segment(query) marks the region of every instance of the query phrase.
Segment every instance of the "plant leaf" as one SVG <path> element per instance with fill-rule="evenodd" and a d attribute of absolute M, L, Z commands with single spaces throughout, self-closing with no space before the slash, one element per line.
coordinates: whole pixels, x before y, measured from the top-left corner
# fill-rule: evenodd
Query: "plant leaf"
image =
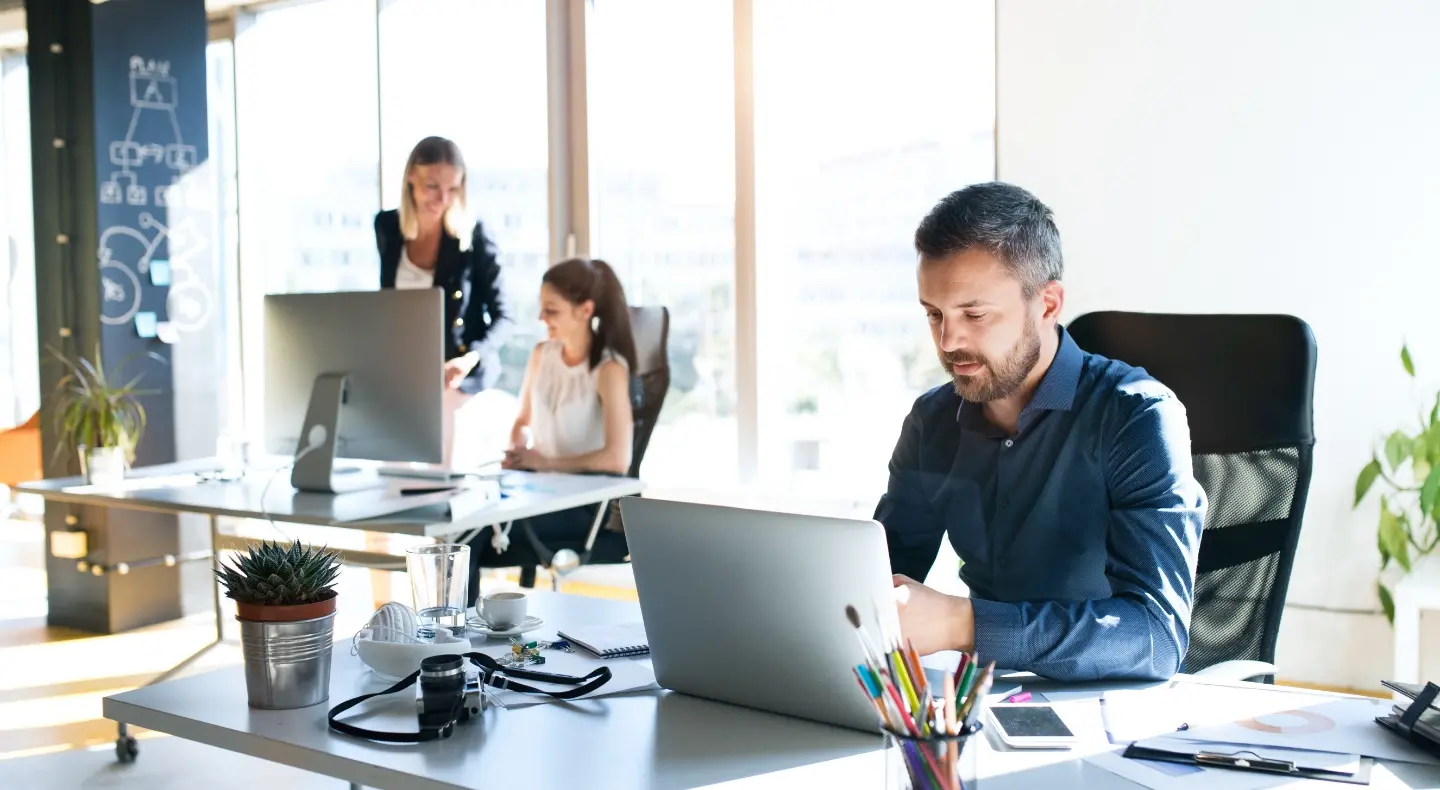
<path fill-rule="evenodd" d="M 1397 429 L 1386 440 L 1384 448 L 1386 460 L 1392 470 L 1397 470 L 1403 461 L 1411 455 L 1411 448 L 1412 442 L 1411 438 Z"/>
<path fill-rule="evenodd" d="M 1440 422 L 1434 422 L 1423 435 L 1416 439 L 1423 442 L 1426 446 L 1425 455 L 1427 459 L 1432 466 L 1440 465 Z"/>
<path fill-rule="evenodd" d="M 1377 532 L 1377 545 L 1381 558 L 1381 571 L 1385 570 L 1392 558 L 1383 540 L 1378 539 L 1378 529 Z"/>
<path fill-rule="evenodd" d="M 1408 375 L 1414 378 L 1415 372 L 1413 362 L 1407 345 L 1402 345 L 1401 356 L 1402 364 Z"/>
<path fill-rule="evenodd" d="M 1354 507 L 1358 507 L 1381 472 L 1380 462 L 1372 456 L 1372 461 L 1362 469 L 1356 481 Z"/>
<path fill-rule="evenodd" d="M 1390 592 L 1383 583 L 1377 581 L 1377 591 L 1382 607 L 1384 613 L 1388 622 L 1393 626 L 1394 616 L 1394 606 L 1393 599 Z"/>
<path fill-rule="evenodd" d="M 1388 508 L 1388 500 L 1382 497 L 1380 521 L 1378 526 L 1379 540 L 1384 547 L 1385 551 L 1397 561 L 1406 572 L 1410 571 L 1406 531 L 1401 519 Z"/>
<path fill-rule="evenodd" d="M 1422 515 L 1431 513 L 1440 494 L 1440 465 L 1431 469 L 1426 477 L 1422 486 L 1420 498 Z"/>

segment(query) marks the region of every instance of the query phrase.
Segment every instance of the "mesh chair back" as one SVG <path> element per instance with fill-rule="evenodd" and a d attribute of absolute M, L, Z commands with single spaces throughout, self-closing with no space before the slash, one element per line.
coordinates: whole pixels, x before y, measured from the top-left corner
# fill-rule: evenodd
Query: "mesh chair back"
<path fill-rule="evenodd" d="M 669 318 L 668 309 L 663 306 L 630 306 L 632 332 L 636 346 L 637 370 L 632 371 L 631 386 L 632 412 L 634 421 L 632 455 L 628 476 L 638 478 L 643 459 L 670 385 L 670 370 L 668 362 L 668 340 Z M 623 532 L 624 527 L 618 502 L 612 502 L 606 518 L 606 529 L 613 532 Z"/>
<path fill-rule="evenodd" d="M 634 430 L 632 458 L 628 476 L 638 477 L 641 464 L 670 385 L 670 370 L 668 362 L 668 340 L 669 318 L 668 309 L 662 306 L 630 306 L 632 331 L 636 347 L 638 370 L 632 372 L 631 389 Z"/>
<path fill-rule="evenodd" d="M 1177 394 L 1188 414 L 1195 474 L 1207 495 L 1208 507 L 1199 554 L 1189 648 L 1183 671 L 1193 672 L 1226 660 L 1247 659 L 1272 663 L 1312 469 L 1315 341 L 1308 325 L 1295 317 L 1272 315 L 1182 315 L 1100 312 L 1078 317 L 1067 329 L 1082 349 L 1142 368 Z"/>

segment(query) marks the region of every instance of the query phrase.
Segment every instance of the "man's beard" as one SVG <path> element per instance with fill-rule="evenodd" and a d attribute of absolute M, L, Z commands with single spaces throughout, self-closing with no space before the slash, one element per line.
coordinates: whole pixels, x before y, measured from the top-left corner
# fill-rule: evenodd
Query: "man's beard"
<path fill-rule="evenodd" d="M 948 373 L 952 375 L 955 392 L 969 402 L 984 403 L 1004 399 L 1017 392 L 1039 361 L 1041 346 L 1039 333 L 1034 323 L 1027 321 L 1024 333 L 998 366 L 982 355 L 965 352 L 941 352 L 939 358 Z M 963 376 L 954 372 L 953 365 L 979 363 L 983 366 L 977 373 Z"/>

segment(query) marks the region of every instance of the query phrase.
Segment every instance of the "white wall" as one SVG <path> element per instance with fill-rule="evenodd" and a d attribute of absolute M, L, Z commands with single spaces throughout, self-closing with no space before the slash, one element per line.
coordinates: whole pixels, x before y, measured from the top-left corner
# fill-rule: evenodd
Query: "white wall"
<path fill-rule="evenodd" d="M 1379 611 L 1372 584 L 1377 566 L 1373 509 L 1351 513 L 1352 483 L 1374 440 L 1416 414 L 1415 401 L 1433 399 L 1440 368 L 1436 296 L 1440 291 L 1440 254 L 1433 231 L 1440 219 L 1440 25 L 1440 4 L 1418 0 L 1221 0 L 1183 4 L 1130 0 L 998 0 L 998 169 L 1000 178 L 1027 187 L 1055 209 L 1064 241 L 1070 317 L 1098 309 L 1188 312 L 1283 312 L 1299 316 L 1312 325 L 1319 347 L 1314 475 L 1278 655 L 1284 678 L 1375 689 L 1391 668 L 1390 630 L 1380 615 L 1315 611 L 1314 607 Z M 1401 338 L 1409 338 L 1425 386 L 1411 390 L 1397 362 Z M 1440 675 L 1440 645 L 1432 640 L 1427 675 Z"/>

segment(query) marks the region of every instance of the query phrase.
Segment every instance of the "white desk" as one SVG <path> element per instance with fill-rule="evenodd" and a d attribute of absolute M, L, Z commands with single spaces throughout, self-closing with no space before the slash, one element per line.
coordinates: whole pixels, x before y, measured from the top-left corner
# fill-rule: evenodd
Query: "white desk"
<path fill-rule="evenodd" d="M 38 495 L 49 501 L 106 507 L 239 518 L 270 519 L 281 522 L 348 528 L 419 536 L 442 537 L 580 506 L 590 505 L 640 493 L 645 485 L 634 478 L 595 475 L 507 472 L 501 478 L 502 498 L 459 520 L 451 520 L 442 507 L 454 494 L 401 495 L 400 489 L 438 485 L 434 481 L 385 477 L 386 486 L 339 495 L 300 493 L 290 487 L 284 470 L 258 470 L 236 481 L 202 481 L 195 473 L 215 468 L 214 462 L 199 461 L 154 466 L 133 470 L 123 485 L 115 487 L 89 486 L 79 477 L 51 479 L 20 484 L 16 491 Z"/>
<path fill-rule="evenodd" d="M 629 477 L 518 472 L 505 472 L 500 478 L 500 498 L 458 519 L 451 519 L 444 505 L 454 494 L 401 495 L 399 488 L 435 486 L 435 481 L 387 477 L 385 487 L 339 495 L 300 493 L 289 486 L 282 467 L 258 469 L 235 481 L 201 480 L 196 474 L 217 469 L 216 462 L 208 460 L 154 466 L 133 470 L 124 484 L 115 487 L 89 486 L 81 477 L 61 478 L 24 483 L 15 489 L 53 501 L 81 505 L 175 513 L 208 515 L 212 555 L 218 548 L 218 517 L 246 518 L 442 538 L 545 514 L 642 493 L 644 484 Z M 215 639 L 151 682 L 163 682 L 224 641 L 223 617 L 217 583 L 210 581 L 216 624 Z M 129 738 L 122 723 L 119 741 Z"/>
<path fill-rule="evenodd" d="M 483 721 L 458 728 L 451 739 L 419 745 L 382 745 L 329 732 L 324 716 L 329 707 L 358 694 L 383 688 L 341 642 L 334 655 L 329 702 L 293 712 L 248 709 L 241 666 L 115 695 L 104 700 L 104 716 L 206 744 L 334 777 L 360 786 L 385 790 L 473 790 L 522 787 L 530 790 L 650 788 L 656 790 L 704 787 L 883 787 L 884 759 L 880 737 L 660 691 L 638 692 L 571 703 L 548 703 L 508 710 L 489 709 Z M 1080 753 L 1007 753 L 985 738 L 974 741 L 981 790 L 1072 787 L 1134 789 L 1137 785 L 1080 759 Z M 640 617 L 637 604 L 536 592 L 531 609 L 547 619 L 547 629 L 574 624 L 632 621 Z M 413 695 L 405 692 L 371 702 L 346 716 L 378 729 L 414 730 Z M 1440 786 L 1440 769 L 1389 762 L 1377 768 L 1372 788 Z M 1093 695 L 1123 684 L 1091 686 Z"/>

